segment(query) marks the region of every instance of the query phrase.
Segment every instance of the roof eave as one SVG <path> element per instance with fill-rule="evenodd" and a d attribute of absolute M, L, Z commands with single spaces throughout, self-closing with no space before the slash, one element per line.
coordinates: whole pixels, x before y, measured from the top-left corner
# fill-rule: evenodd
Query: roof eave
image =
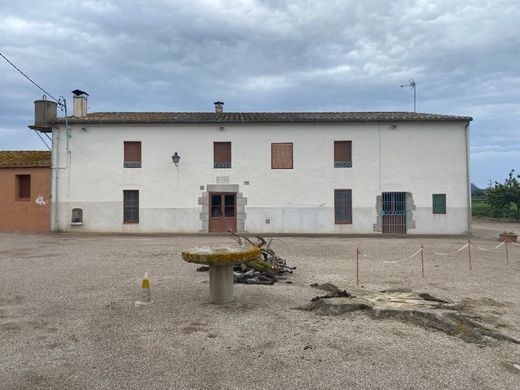
<path fill-rule="evenodd" d="M 172 125 L 179 124 L 183 125 L 187 124 L 198 125 L 211 125 L 234 124 L 292 124 L 296 123 L 301 124 L 315 124 L 319 123 L 328 124 L 355 123 L 417 123 L 426 122 L 430 123 L 445 122 L 463 122 L 468 123 L 474 119 L 471 117 L 464 117 L 462 118 L 416 119 L 378 119 L 370 120 L 366 119 L 338 120 L 298 120 L 270 121 L 260 120 L 256 121 L 252 120 L 245 121 L 237 120 L 215 121 L 134 121 L 130 120 L 122 121 L 92 120 L 68 121 L 68 125 L 123 125 L 127 124 L 146 125 Z M 29 126 L 29 128 L 43 132 L 51 132 L 53 127 L 41 128 L 34 128 L 34 126 Z M 51 124 L 56 126 L 65 125 L 65 121 L 58 121 Z"/>
<path fill-rule="evenodd" d="M 28 127 L 29 129 L 39 131 L 43 133 L 47 133 L 52 132 L 52 126 L 44 126 L 46 127 L 30 125 Z"/>
<path fill-rule="evenodd" d="M 6 169 L 25 168 L 49 168 L 52 166 L 49 164 L 45 164 L 47 165 L 0 165 L 0 169 Z"/>

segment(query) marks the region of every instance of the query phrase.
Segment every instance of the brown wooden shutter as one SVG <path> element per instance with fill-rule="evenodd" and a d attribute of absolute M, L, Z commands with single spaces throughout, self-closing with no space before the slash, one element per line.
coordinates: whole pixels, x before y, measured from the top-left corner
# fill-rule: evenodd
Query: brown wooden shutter
<path fill-rule="evenodd" d="M 352 167 L 352 141 L 334 141 L 334 167 Z"/>
<path fill-rule="evenodd" d="M 214 168 L 231 168 L 231 142 L 214 142 Z"/>
<path fill-rule="evenodd" d="M 141 141 L 124 141 L 124 167 L 130 168 L 141 167 Z"/>
<path fill-rule="evenodd" d="M 293 169 L 293 143 L 271 143 L 272 149 L 272 169 Z"/>

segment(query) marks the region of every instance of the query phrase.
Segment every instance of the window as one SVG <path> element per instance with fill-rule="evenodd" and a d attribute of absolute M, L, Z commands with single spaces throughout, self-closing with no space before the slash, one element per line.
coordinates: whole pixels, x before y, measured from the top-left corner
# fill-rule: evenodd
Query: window
<path fill-rule="evenodd" d="M 271 169 L 293 169 L 293 143 L 271 143 Z"/>
<path fill-rule="evenodd" d="M 233 194 L 231 195 L 225 195 L 224 200 L 224 213 L 225 217 L 235 217 L 235 195 Z"/>
<path fill-rule="evenodd" d="M 123 207 L 124 217 L 123 219 L 124 223 L 139 223 L 139 190 L 124 190 L 124 203 Z"/>
<path fill-rule="evenodd" d="M 406 192 L 382 192 L 382 215 L 406 215 Z"/>
<path fill-rule="evenodd" d="M 83 210 L 80 208 L 73 208 L 72 210 L 71 223 L 74 224 L 82 224 L 83 222 Z"/>
<path fill-rule="evenodd" d="M 15 185 L 16 191 L 16 200 L 30 200 L 31 196 L 31 175 L 16 175 L 16 187 Z"/>
<path fill-rule="evenodd" d="M 446 194 L 434 194 L 432 195 L 433 205 L 433 214 L 446 214 Z"/>
<path fill-rule="evenodd" d="M 352 167 L 352 141 L 334 141 L 334 168 L 348 168 Z"/>
<path fill-rule="evenodd" d="M 352 191 L 349 189 L 336 189 L 334 192 L 334 196 L 335 224 L 352 224 Z"/>
<path fill-rule="evenodd" d="M 231 142 L 214 142 L 214 168 L 231 168 Z"/>
<path fill-rule="evenodd" d="M 141 168 L 141 141 L 124 141 L 124 168 Z"/>

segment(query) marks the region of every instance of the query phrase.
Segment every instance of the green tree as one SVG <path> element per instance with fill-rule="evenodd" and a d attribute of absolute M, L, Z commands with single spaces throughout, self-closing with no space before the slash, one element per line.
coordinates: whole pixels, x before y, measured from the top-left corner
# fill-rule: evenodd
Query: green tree
<path fill-rule="evenodd" d="M 488 202 L 491 206 L 496 217 L 497 216 L 506 216 L 513 217 L 518 220 L 520 217 L 520 175 L 515 175 L 515 170 L 512 169 L 503 184 L 496 182 L 494 188 L 487 190 L 487 196 Z"/>

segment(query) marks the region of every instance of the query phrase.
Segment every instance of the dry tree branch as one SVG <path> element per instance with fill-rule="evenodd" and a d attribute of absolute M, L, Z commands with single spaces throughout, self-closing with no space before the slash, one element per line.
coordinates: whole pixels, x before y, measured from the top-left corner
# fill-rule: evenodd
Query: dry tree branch
<path fill-rule="evenodd" d="M 259 245 L 252 242 L 247 236 L 239 234 L 234 232 L 229 229 L 226 231 L 235 237 L 237 237 L 237 240 L 241 240 L 239 239 L 242 238 L 253 246 L 261 247 Z M 240 246 L 241 245 L 241 241 L 239 241 Z"/>
<path fill-rule="evenodd" d="M 260 248 L 267 243 L 264 238 L 260 236 L 256 236 L 256 237 L 258 240 L 258 242 L 256 246 L 258 246 Z"/>

